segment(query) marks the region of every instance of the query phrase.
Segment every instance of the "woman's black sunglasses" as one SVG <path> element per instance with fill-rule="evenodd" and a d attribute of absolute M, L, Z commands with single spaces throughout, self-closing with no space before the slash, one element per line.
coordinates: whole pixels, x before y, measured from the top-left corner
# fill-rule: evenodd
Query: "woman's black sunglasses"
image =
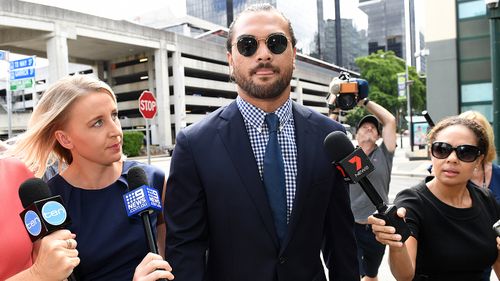
<path fill-rule="evenodd" d="M 458 159 L 464 162 L 471 162 L 476 161 L 477 157 L 481 155 L 481 151 L 477 146 L 469 145 L 460 145 L 456 147 L 444 142 L 434 142 L 431 147 L 431 152 L 434 157 L 440 159 L 444 159 L 448 157 L 454 150 Z"/>
<path fill-rule="evenodd" d="M 234 45 L 236 44 L 238 50 L 240 54 L 246 57 L 249 57 L 256 53 L 260 41 L 265 40 L 266 47 L 274 54 L 280 54 L 284 52 L 287 48 L 288 42 L 288 38 L 284 34 L 280 33 L 274 33 L 265 38 L 257 38 L 251 35 L 243 35 L 238 38 L 237 42 L 233 44 Z"/>

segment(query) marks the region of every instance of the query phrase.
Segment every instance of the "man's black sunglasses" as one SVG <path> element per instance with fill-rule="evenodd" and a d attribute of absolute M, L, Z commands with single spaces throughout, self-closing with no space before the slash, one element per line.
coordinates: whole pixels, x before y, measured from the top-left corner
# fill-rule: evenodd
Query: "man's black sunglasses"
<path fill-rule="evenodd" d="M 440 159 L 444 159 L 448 157 L 454 150 L 458 159 L 464 162 L 472 162 L 476 160 L 481 154 L 480 150 L 477 146 L 469 145 L 460 145 L 456 147 L 444 142 L 434 142 L 431 147 L 431 152 L 434 157 Z"/>
<path fill-rule="evenodd" d="M 243 35 L 239 37 L 236 43 L 233 44 L 233 46 L 236 44 L 238 50 L 240 54 L 246 57 L 249 57 L 256 53 L 260 41 L 265 40 L 266 47 L 274 54 L 280 54 L 284 52 L 287 48 L 288 43 L 289 39 L 285 35 L 281 33 L 274 33 L 265 38 L 257 38 L 251 35 Z"/>

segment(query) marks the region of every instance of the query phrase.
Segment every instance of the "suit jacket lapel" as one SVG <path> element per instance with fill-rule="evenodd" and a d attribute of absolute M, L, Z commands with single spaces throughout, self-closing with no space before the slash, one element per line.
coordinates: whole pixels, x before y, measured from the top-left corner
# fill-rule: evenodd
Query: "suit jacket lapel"
<path fill-rule="evenodd" d="M 299 107 L 293 101 L 293 114 L 295 126 L 295 133 L 297 152 L 297 165 L 296 190 L 291 217 L 290 218 L 286 235 L 280 251 L 283 252 L 285 248 L 293 236 L 294 230 L 297 226 L 300 216 L 302 210 L 309 191 L 309 187 L 311 180 L 311 173 L 313 170 L 315 153 L 311 153 L 311 150 L 316 149 L 317 144 L 318 146 L 316 135 L 314 135 L 314 130 L 311 126 L 313 125 L 308 119 L 312 113 Z"/>
<path fill-rule="evenodd" d="M 221 113 L 220 118 L 225 119 L 218 128 L 218 132 L 237 171 L 241 181 L 254 203 L 267 230 L 277 247 L 279 244 L 270 207 L 268 201 L 265 189 L 261 180 L 258 169 L 243 118 L 237 107 L 236 102 L 233 102 Z"/>

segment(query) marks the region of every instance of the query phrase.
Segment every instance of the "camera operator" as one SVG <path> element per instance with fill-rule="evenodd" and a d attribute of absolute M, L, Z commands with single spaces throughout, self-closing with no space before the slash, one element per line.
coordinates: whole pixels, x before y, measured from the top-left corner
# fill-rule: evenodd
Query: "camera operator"
<path fill-rule="evenodd" d="M 368 99 L 368 83 L 362 79 L 348 79 L 338 79 L 330 85 L 330 94 L 327 98 L 330 111 L 330 117 L 338 121 L 342 121 L 343 109 L 339 106 L 346 106 L 353 97 L 343 98 L 342 85 L 338 87 L 331 85 L 336 83 L 355 82 L 359 91 L 353 94 L 355 103 L 351 104 L 364 108 L 371 114 L 363 117 L 359 122 L 357 126 L 356 139 L 359 145 L 374 165 L 376 169 L 367 176 L 381 197 L 387 202 L 394 154 L 396 146 L 396 119 L 389 111 L 375 102 Z M 355 218 L 355 232 L 358 249 L 358 259 L 360 267 L 360 272 L 363 281 L 372 280 L 378 280 L 377 275 L 385 250 L 385 246 L 377 241 L 367 221 L 368 216 L 375 212 L 375 208 L 359 184 L 351 184 L 350 191 L 351 208 Z M 380 145 L 376 143 L 381 136 L 382 138 Z M 339 98 L 345 99 L 339 103 Z M 337 87 L 341 89 L 336 92 Z"/>

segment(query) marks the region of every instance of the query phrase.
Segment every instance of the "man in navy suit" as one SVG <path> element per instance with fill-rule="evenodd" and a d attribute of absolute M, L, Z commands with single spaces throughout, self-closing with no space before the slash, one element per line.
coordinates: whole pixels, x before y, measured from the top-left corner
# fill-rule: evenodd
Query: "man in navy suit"
<path fill-rule="evenodd" d="M 166 256 L 178 281 L 243 281 L 247 280 L 272 281 L 327 281 L 320 255 L 321 251 L 329 273 L 329 280 L 353 281 L 359 279 L 355 240 L 353 233 L 353 217 L 349 203 L 348 188 L 337 171 L 332 166 L 323 145 L 324 138 L 332 131 L 344 130 L 342 125 L 320 114 L 294 102 L 290 98 L 292 73 L 295 66 L 296 42 L 290 22 L 284 15 L 268 4 L 253 5 L 241 13 L 230 26 L 227 47 L 227 54 L 231 75 L 237 85 L 238 98 L 233 103 L 214 112 L 203 120 L 179 132 L 171 163 L 166 195 L 165 212 L 167 223 L 167 239 Z"/>

